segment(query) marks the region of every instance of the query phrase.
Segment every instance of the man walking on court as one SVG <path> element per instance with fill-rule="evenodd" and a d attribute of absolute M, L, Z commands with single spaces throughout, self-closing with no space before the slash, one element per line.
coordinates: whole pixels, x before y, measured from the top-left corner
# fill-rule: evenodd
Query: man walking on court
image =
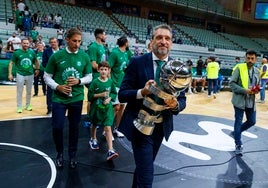
<path fill-rule="evenodd" d="M 8 68 L 8 78 L 11 82 L 13 79 L 12 71 L 13 65 L 14 63 L 16 67 L 16 74 L 17 96 L 17 113 L 22 113 L 23 108 L 22 107 L 22 97 L 24 84 L 25 82 L 26 88 L 26 102 L 25 109 L 29 111 L 32 111 L 31 100 L 31 93 L 33 84 L 34 76 L 38 76 L 40 69 L 39 61 L 38 61 L 36 53 L 32 50 L 29 49 L 29 40 L 25 38 L 20 41 L 22 42 L 21 43 L 22 49 L 19 49 L 14 52 Z M 35 68 L 34 70 L 34 66 L 35 64 Z"/>

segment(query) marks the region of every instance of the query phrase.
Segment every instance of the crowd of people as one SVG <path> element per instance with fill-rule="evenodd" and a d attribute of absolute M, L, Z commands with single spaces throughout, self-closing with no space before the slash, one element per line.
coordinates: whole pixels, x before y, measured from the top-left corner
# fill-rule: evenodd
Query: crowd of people
<path fill-rule="evenodd" d="M 51 13 L 47 15 L 45 12 L 42 16 L 40 10 L 38 10 L 34 13 L 29 10 L 29 7 L 25 4 L 23 0 L 19 0 L 19 1 L 16 7 L 14 7 L 14 15 L 15 20 L 14 21 L 16 28 L 17 31 L 19 35 L 23 35 L 28 37 L 30 32 L 33 28 L 37 26 L 49 28 L 53 28 L 58 29 L 62 27 L 62 17 L 60 13 L 54 15 Z"/>

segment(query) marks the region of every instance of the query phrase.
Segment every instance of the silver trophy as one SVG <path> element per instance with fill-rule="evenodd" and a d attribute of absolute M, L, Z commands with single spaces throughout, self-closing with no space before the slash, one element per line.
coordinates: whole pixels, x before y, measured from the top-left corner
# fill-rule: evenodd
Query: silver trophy
<path fill-rule="evenodd" d="M 171 60 L 164 63 L 161 68 L 160 75 L 160 86 L 156 85 L 151 85 L 150 88 L 151 93 L 157 97 L 163 99 L 171 99 L 175 97 L 179 96 L 180 92 L 184 91 L 189 85 L 192 79 L 191 76 L 191 71 L 190 67 L 180 60 Z M 144 109 L 140 110 L 137 118 L 133 122 L 135 127 L 142 133 L 146 135 L 151 135 L 153 132 L 156 123 L 163 123 L 163 118 L 160 112 L 166 109 L 163 105 L 159 104 L 153 99 L 146 96 L 143 100 L 143 106 L 151 110 L 148 112 Z"/>

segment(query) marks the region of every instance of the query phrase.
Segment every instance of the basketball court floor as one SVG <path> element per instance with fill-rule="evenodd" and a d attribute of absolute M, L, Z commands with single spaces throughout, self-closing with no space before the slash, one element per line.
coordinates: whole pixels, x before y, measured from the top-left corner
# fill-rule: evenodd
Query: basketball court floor
<path fill-rule="evenodd" d="M 237 187 L 268 188 L 268 115 L 267 101 L 264 105 L 257 103 L 257 124 L 242 135 L 244 146 L 243 156 L 236 156 L 233 151 L 234 147 L 233 138 L 229 135 L 233 128 L 233 108 L 231 104 L 231 91 L 219 92 L 216 99 L 210 98 L 204 93 L 187 95 L 187 108 L 180 114 L 174 117 L 174 130 L 168 142 L 164 141 L 155 162 L 154 188 L 161 188 L 165 187 L 174 188 L 232 188 Z M 54 162 L 56 156 L 50 125 L 51 117 L 45 115 L 46 111 L 45 96 L 41 95 L 32 99 L 33 112 L 25 111 L 21 114 L 16 114 L 16 88 L 12 86 L 0 86 L 0 168 L 0 188 L 7 188 L 19 187 L 36 188 L 51 187 L 58 188 L 65 187 L 76 188 L 88 187 L 99 188 L 126 188 L 131 187 L 133 173 L 135 166 L 130 143 L 126 138 L 115 138 L 114 146 L 120 157 L 110 162 L 106 162 L 106 144 L 105 139 L 101 134 L 102 130 L 98 130 L 98 138 L 100 142 L 100 151 L 92 151 L 89 147 L 89 127 L 80 126 L 79 146 L 77 155 L 78 165 L 76 169 L 68 169 L 67 147 L 65 150 L 65 164 L 63 170 L 56 170 Z M 65 146 L 68 146 L 68 126 L 65 125 Z M 86 112 L 84 104 L 83 114 Z"/>

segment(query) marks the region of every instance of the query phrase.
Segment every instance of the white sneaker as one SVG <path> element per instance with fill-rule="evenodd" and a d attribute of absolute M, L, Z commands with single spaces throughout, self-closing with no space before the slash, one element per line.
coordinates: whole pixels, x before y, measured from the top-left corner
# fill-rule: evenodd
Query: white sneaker
<path fill-rule="evenodd" d="M 125 135 L 116 129 L 114 129 L 113 133 L 114 133 L 118 136 L 116 137 L 123 138 L 124 136 Z"/>
<path fill-rule="evenodd" d="M 106 134 L 104 130 L 102 134 L 105 138 L 106 136 Z M 114 138 L 112 134 L 112 141 L 114 141 Z"/>
<path fill-rule="evenodd" d="M 213 98 L 216 99 L 216 94 L 213 94 Z"/>

